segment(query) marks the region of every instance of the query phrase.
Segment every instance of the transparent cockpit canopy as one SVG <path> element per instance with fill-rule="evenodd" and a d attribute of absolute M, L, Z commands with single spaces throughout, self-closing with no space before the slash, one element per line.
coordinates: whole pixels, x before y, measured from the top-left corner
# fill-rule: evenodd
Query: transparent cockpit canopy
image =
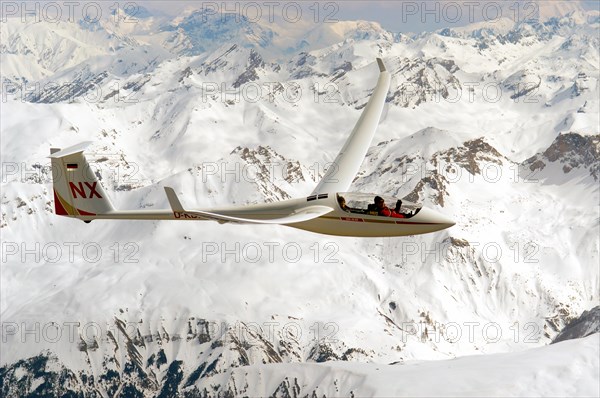
<path fill-rule="evenodd" d="M 369 211 L 374 211 L 375 197 L 380 196 L 384 201 L 386 206 L 392 210 L 396 209 L 397 202 L 399 198 L 383 195 L 366 193 L 346 192 L 337 193 L 338 205 L 342 197 L 345 201 L 346 205 L 352 213 L 364 213 L 369 214 Z M 399 212 L 414 215 L 422 208 L 423 205 L 403 200 Z"/>

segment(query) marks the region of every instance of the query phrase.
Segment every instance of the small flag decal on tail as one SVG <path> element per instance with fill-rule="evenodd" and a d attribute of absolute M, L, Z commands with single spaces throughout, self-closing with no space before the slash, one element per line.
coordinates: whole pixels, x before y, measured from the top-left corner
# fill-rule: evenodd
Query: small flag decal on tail
<path fill-rule="evenodd" d="M 67 170 L 74 170 L 78 168 L 78 164 L 76 163 L 68 163 L 67 166 Z"/>

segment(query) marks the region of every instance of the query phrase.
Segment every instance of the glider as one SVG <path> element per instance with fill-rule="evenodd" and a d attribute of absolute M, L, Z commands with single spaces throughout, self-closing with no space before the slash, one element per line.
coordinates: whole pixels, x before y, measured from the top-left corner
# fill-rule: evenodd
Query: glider
<path fill-rule="evenodd" d="M 348 192 L 370 145 L 380 119 L 390 84 L 390 75 L 381 59 L 376 58 L 380 73 L 375 89 L 354 128 L 335 160 L 311 194 L 307 197 L 285 200 L 280 202 L 198 210 L 191 210 L 184 207 L 173 189 L 169 187 L 164 187 L 170 208 L 159 210 L 115 210 L 96 176 L 91 170 L 83 152 L 91 142 L 86 142 L 63 149 L 52 148 L 50 156 L 53 170 L 53 183 L 55 210 L 57 215 L 80 219 L 88 223 L 98 219 L 143 220 L 210 220 L 223 223 L 258 224 L 277 224 L 328 235 L 364 237 L 380 237 L 413 235 L 438 231 L 453 226 L 454 222 L 441 214 L 413 203 L 403 202 L 373 194 Z M 389 204 L 397 204 L 393 211 L 385 205 L 385 201 Z"/>

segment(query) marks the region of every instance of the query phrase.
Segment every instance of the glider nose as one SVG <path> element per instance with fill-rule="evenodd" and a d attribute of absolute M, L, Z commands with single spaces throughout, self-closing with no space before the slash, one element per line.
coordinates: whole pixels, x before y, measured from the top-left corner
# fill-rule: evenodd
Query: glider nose
<path fill-rule="evenodd" d="M 438 213 L 437 215 L 438 217 L 438 223 L 444 226 L 444 228 L 449 228 L 455 225 L 456 224 L 453 220 L 448 217 L 445 216 Z"/>
<path fill-rule="evenodd" d="M 455 225 L 454 221 L 448 217 L 437 212 L 431 209 L 426 208 L 422 208 L 419 212 L 414 218 L 418 217 L 420 222 L 429 223 L 435 225 L 437 230 L 449 228 Z"/>
<path fill-rule="evenodd" d="M 452 220 L 448 220 L 448 221 L 443 223 L 442 226 L 443 224 L 444 229 L 449 228 L 455 225 L 456 223 L 453 221 Z"/>

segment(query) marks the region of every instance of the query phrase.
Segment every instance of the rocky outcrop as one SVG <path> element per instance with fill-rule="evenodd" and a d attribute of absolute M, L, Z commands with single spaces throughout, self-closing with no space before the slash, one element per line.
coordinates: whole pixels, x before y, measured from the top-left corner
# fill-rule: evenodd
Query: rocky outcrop
<path fill-rule="evenodd" d="M 575 169 L 586 169 L 596 182 L 600 176 L 600 135 L 585 136 L 575 133 L 567 133 L 565 134 L 560 134 L 546 150 L 526 160 L 522 165 L 531 172 L 538 172 L 544 170 L 549 164 L 554 163 L 562 165 L 562 170 L 566 175 Z"/>
<path fill-rule="evenodd" d="M 592 334 L 600 332 L 600 306 L 597 306 L 588 311 L 584 311 L 581 316 L 571 322 L 555 337 L 552 343 L 556 343 L 567 340 L 586 337 Z"/>

